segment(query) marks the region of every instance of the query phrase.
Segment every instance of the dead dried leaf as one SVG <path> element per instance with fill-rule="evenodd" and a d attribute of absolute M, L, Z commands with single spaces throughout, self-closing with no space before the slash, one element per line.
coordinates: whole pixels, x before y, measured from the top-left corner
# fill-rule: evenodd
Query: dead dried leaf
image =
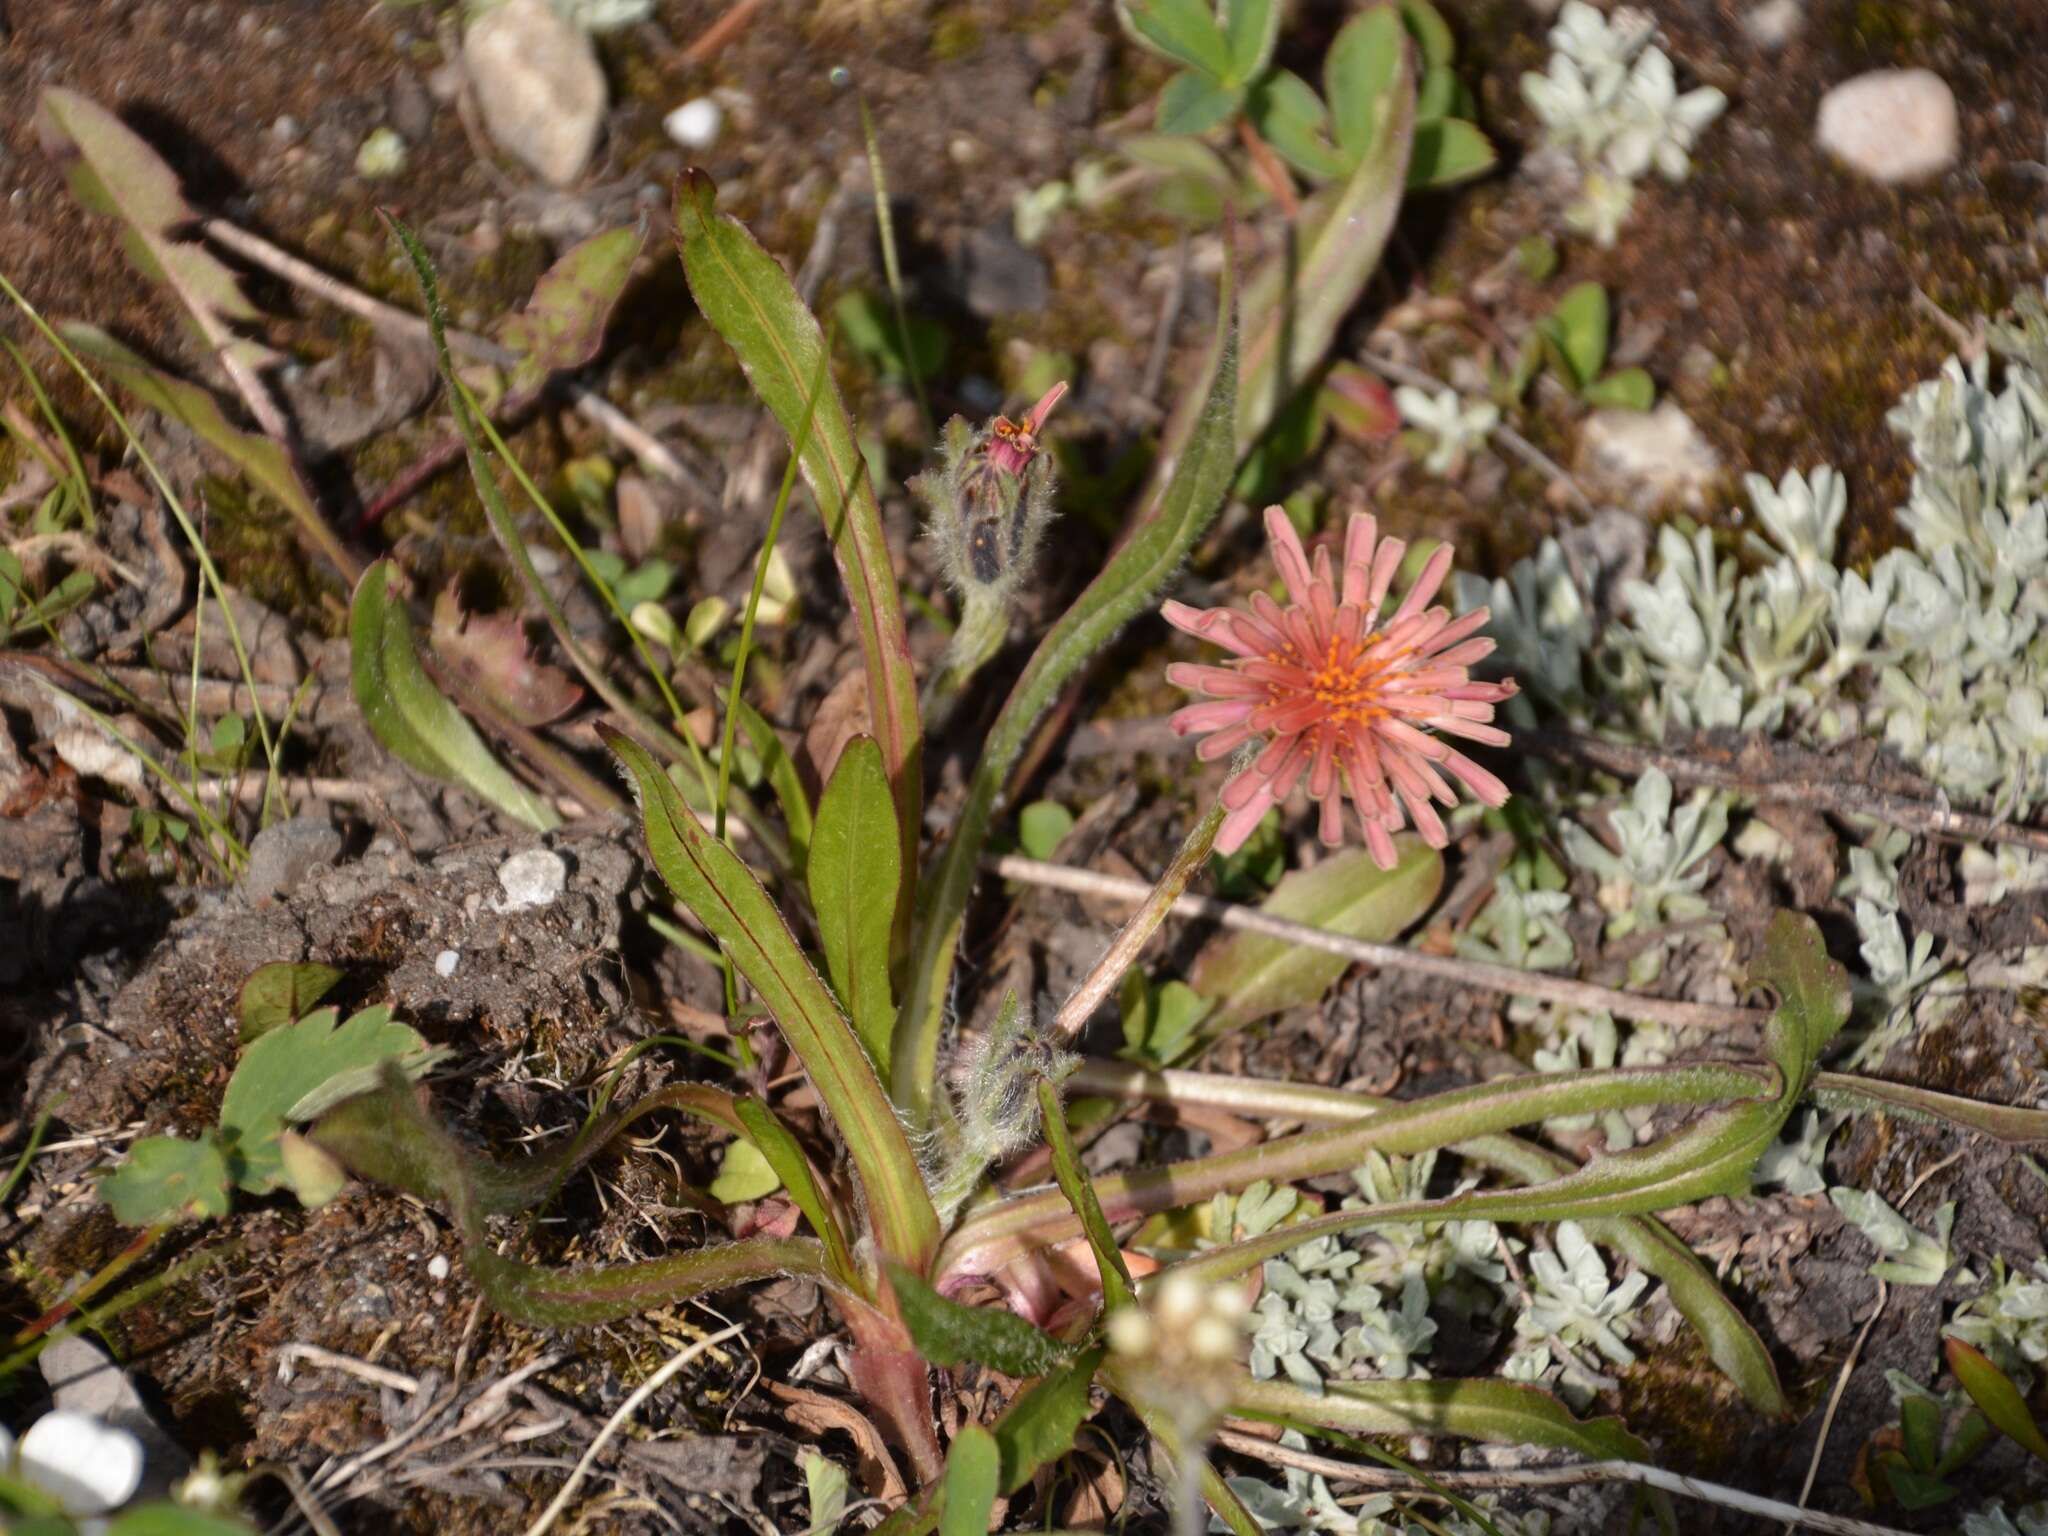
<path fill-rule="evenodd" d="M 894 1506 L 907 1496 L 907 1488 L 875 1424 L 850 1403 L 803 1387 L 764 1380 L 763 1388 L 782 1405 L 792 1427 L 817 1437 L 836 1430 L 850 1435 L 856 1447 L 858 1468 L 864 1493 Z"/>
<path fill-rule="evenodd" d="M 512 614 L 467 614 L 452 586 L 436 596 L 432 620 L 432 641 L 435 653 L 456 670 L 464 680 L 523 726 L 536 727 L 560 718 L 580 702 L 584 689 L 561 670 L 533 659 L 523 624 Z"/>
<path fill-rule="evenodd" d="M 848 671 L 823 699 L 806 730 L 797 765 L 805 778 L 805 786 L 815 800 L 830 777 L 846 744 L 856 736 L 872 734 L 872 722 L 866 675 L 863 669 L 855 668 Z"/>

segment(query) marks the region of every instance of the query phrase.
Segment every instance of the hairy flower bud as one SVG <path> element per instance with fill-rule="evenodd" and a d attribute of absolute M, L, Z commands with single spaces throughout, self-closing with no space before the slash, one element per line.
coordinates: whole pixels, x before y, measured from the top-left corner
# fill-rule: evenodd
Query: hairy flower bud
<path fill-rule="evenodd" d="M 939 548 L 948 581 L 965 600 L 983 592 L 1005 597 L 1029 576 L 1044 528 L 1051 516 L 1054 475 L 1051 459 L 1041 453 L 1038 434 L 1068 387 L 1063 381 L 1048 389 L 1020 424 L 1000 415 L 978 430 L 957 416 L 945 427 L 941 469 L 915 478 L 910 484 L 932 511 L 931 532 Z"/>

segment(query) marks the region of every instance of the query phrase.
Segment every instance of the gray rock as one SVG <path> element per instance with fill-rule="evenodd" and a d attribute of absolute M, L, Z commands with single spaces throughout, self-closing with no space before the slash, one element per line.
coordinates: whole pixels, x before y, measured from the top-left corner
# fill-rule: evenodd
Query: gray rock
<path fill-rule="evenodd" d="M 325 819 L 298 817 L 269 826 L 258 833 L 250 845 L 248 867 L 241 882 L 244 895 L 251 905 L 262 906 L 296 889 L 309 873 L 333 864 L 342 850 L 342 837 Z"/>
<path fill-rule="evenodd" d="M 435 106 L 434 99 L 416 74 L 402 69 L 395 77 L 387 95 L 387 109 L 391 127 L 409 143 L 417 144 L 425 141 L 431 129 Z"/>
<path fill-rule="evenodd" d="M 1959 151 L 1959 121 L 1953 91 L 1937 74 L 1917 69 L 1872 71 L 1835 85 L 1822 98 L 1817 115 L 1816 138 L 1819 146 L 1855 173 L 1888 185 L 1909 182 L 1936 175 L 1955 164 Z"/>
<path fill-rule="evenodd" d="M 607 86 L 589 36 L 563 19 L 546 0 L 507 0 L 476 18 L 464 38 L 463 57 L 485 125 L 495 140 L 543 179 L 564 187 L 580 177 L 596 144 L 608 102 Z"/>
<path fill-rule="evenodd" d="M 567 868 L 562 856 L 547 849 L 536 848 L 523 851 L 506 860 L 497 873 L 504 895 L 501 911 L 512 912 L 551 905 L 561 894 L 566 884 Z"/>
<path fill-rule="evenodd" d="M 1721 478 L 1718 455 L 1683 410 L 1668 400 L 1649 413 L 1607 408 L 1589 415 L 1581 430 L 1577 469 L 1594 487 L 1641 514 L 1674 504 L 1696 511 L 1704 509 L 1708 490 Z"/>
<path fill-rule="evenodd" d="M 1006 222 L 977 229 L 966 238 L 962 252 L 963 301 L 970 312 L 981 318 L 994 318 L 1010 314 L 1043 310 L 1049 299 L 1050 275 L 1044 258 L 1017 241 Z"/>

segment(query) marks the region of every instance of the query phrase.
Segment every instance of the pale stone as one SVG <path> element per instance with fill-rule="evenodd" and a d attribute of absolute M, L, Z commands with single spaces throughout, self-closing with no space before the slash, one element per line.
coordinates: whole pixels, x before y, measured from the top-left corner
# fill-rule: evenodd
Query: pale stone
<path fill-rule="evenodd" d="M 701 151 L 710 147 L 716 142 L 723 124 L 723 113 L 718 103 L 709 97 L 700 97 L 684 103 L 666 115 L 663 120 L 664 131 L 671 140 L 685 149 Z"/>
<path fill-rule="evenodd" d="M 1752 43 L 1764 52 L 1775 52 L 1788 45 L 1804 26 L 1805 16 L 1801 0 L 1765 0 L 1743 15 L 1741 26 Z"/>
<path fill-rule="evenodd" d="M 1872 71 L 1835 85 L 1820 101 L 1815 134 L 1820 146 L 1855 173 L 1889 185 L 1935 176 L 1955 164 L 1959 151 L 1959 120 L 1953 92 L 1941 78 L 1926 69 Z"/>
<path fill-rule="evenodd" d="M 485 124 L 494 139 L 541 177 L 558 186 L 570 185 L 582 174 L 596 143 L 608 103 L 607 86 L 589 36 L 562 18 L 547 0 L 506 0 L 473 21 L 464 40 L 463 57 Z"/>
<path fill-rule="evenodd" d="M 512 856 L 499 869 L 499 881 L 505 894 L 499 910 L 509 912 L 549 906 L 561 895 L 566 883 L 566 866 L 561 856 L 545 849 L 530 849 Z"/>
<path fill-rule="evenodd" d="M 1610 408 L 1594 412 L 1582 426 L 1578 457 L 1578 471 L 1600 491 L 1640 513 L 1675 504 L 1693 510 L 1703 510 L 1709 488 L 1721 477 L 1720 459 L 1684 410 L 1668 400 L 1649 413 Z"/>

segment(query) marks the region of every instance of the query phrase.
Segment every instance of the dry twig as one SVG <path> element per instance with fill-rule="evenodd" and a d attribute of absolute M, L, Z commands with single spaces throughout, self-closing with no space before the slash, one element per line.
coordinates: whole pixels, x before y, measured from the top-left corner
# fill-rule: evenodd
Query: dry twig
<path fill-rule="evenodd" d="M 1617 1482 L 1649 1487 L 1771 1520 L 1790 1520 L 1793 1524 L 1837 1536 L 1909 1536 L 1899 1530 L 1847 1517 L 1806 1510 L 1726 1486 L 1684 1476 L 1653 1465 L 1624 1461 L 1603 1461 L 1561 1467 L 1486 1471 L 1432 1471 L 1427 1476 L 1442 1487 L 1457 1489 L 1541 1488 Z M 1370 1488 L 1427 1494 L 1428 1487 L 1409 1473 L 1356 1464 L 1280 1446 L 1257 1436 L 1227 1429 L 1219 1433 L 1218 1443 L 1233 1451 L 1271 1463 Z"/>
<path fill-rule="evenodd" d="M 1260 934 L 1332 953 L 1385 970 L 1400 970 L 1507 995 L 1533 998 L 1634 1019 L 1652 1020 L 1680 1028 L 1725 1029 L 1731 1025 L 1760 1026 L 1767 1016 L 1766 1010 L 1645 996 L 1568 978 L 1363 941 L 1206 896 L 1182 895 L 1169 908 L 1174 915 L 1211 920 L 1227 928 Z M 984 861 L 986 867 L 1003 878 L 1106 900 L 1142 903 L 1154 889 L 1149 883 L 1008 854 Z"/>
<path fill-rule="evenodd" d="M 1761 802 L 1793 805 L 1838 815 L 1866 816 L 1906 831 L 1952 840 L 2009 843 L 2048 853 L 2048 829 L 2001 821 L 1978 814 L 1951 810 L 1947 805 L 1888 793 L 1862 783 L 1805 779 L 1777 780 L 1760 778 L 1741 769 L 1677 753 L 1608 741 L 1577 733 L 1537 730 L 1516 733 L 1517 744 L 1556 759 L 1583 762 L 1622 777 L 1635 778 L 1655 767 L 1676 784 L 1723 789 L 1753 796 Z"/>

